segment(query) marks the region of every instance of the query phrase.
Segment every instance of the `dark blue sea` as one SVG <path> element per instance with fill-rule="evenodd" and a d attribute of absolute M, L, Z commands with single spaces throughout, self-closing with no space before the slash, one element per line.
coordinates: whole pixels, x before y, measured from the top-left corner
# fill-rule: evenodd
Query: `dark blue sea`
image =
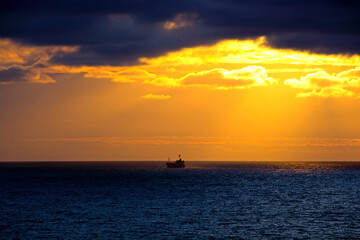
<path fill-rule="evenodd" d="M 164 162 L 58 162 L 54 163 L 0 163 L 0 239 L 7 239 L 360 239 L 360 162 L 245 162 L 240 163 L 200 162 L 187 162 L 187 169 L 166 169 Z"/>

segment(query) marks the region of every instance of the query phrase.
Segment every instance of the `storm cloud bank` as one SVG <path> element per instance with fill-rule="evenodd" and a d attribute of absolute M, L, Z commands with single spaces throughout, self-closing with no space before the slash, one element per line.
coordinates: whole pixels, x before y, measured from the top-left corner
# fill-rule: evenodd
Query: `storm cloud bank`
<path fill-rule="evenodd" d="M 138 63 L 138 59 L 142 57 L 152 57 L 185 47 L 210 44 L 223 39 L 242 39 L 266 36 L 269 45 L 280 48 L 289 48 L 324 53 L 360 54 L 360 3 L 356 1 L 342 0 L 282 1 L 278 0 L 270 1 L 261 0 L 245 1 L 221 0 L 206 0 L 156 1 L 134 0 L 72 1 L 68 0 L 56 1 L 49 1 L 41 0 L 37 1 L 15 0 L 5 3 L 0 9 L 0 38 L 7 38 L 25 45 L 46 46 L 78 46 L 77 51 L 55 54 L 51 57 L 51 62 L 58 64 L 71 65 L 125 65 Z"/>

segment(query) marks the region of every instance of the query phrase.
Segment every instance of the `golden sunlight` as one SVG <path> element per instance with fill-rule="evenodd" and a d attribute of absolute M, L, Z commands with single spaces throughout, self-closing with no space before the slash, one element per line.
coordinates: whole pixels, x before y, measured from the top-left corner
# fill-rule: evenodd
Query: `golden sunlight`
<path fill-rule="evenodd" d="M 140 58 L 141 65 L 121 67 L 111 66 L 91 66 L 73 67 L 54 65 L 42 70 L 47 73 L 63 72 L 68 73 L 85 73 L 84 77 L 106 78 L 116 82 L 133 82 L 138 81 L 149 84 L 172 87 L 212 87 L 216 89 L 240 89 L 277 84 L 283 85 L 298 89 L 298 97 L 318 96 L 323 97 L 358 97 L 360 90 L 360 55 L 351 56 L 338 54 L 326 55 L 288 49 L 276 49 L 268 46 L 264 36 L 254 40 L 226 40 L 211 46 L 203 46 L 184 49 L 154 58 Z"/>
<path fill-rule="evenodd" d="M 156 57 L 139 59 L 139 64 L 130 66 L 70 66 L 55 64 L 48 60 L 55 54 L 77 51 L 77 47 L 26 46 L 7 40 L 0 41 L 1 61 L 2 69 L 20 69 L 23 82 L 40 83 L 58 82 L 54 84 L 30 84 L 27 88 L 33 88 L 34 97 L 29 91 L 29 105 L 34 98 L 42 102 L 26 107 L 20 102 L 12 106 L 32 111 L 9 111 L 9 119 L 18 119 L 7 124 L 16 124 L 15 130 L 4 127 L 3 132 L 21 139 L 53 136 L 57 139 L 66 136 L 70 139 L 80 136 L 110 136 L 121 137 L 136 136 L 140 139 L 135 146 L 128 140 L 114 144 L 92 147 L 91 157 L 97 151 L 100 158 L 106 151 L 111 159 L 121 152 L 127 158 L 133 157 L 145 158 L 148 153 L 157 156 L 171 148 L 174 152 L 180 150 L 198 159 L 213 156 L 218 159 L 307 159 L 334 158 L 354 159 L 358 152 L 358 145 L 351 145 L 351 139 L 357 139 L 360 132 L 358 103 L 360 91 L 360 56 L 336 54 L 326 55 L 288 49 L 277 49 L 268 45 L 265 36 L 257 39 L 241 40 L 225 40 L 212 45 L 186 48 Z M 147 136 L 195 137 L 191 143 L 158 141 L 154 146 L 141 138 Z M 24 154 L 44 148 L 51 148 L 51 141 L 33 142 L 32 150 L 23 150 Z M 3 93 L 10 98 L 22 87 L 14 87 L 13 92 Z M 217 137 L 212 141 L 200 141 L 197 137 Z M 138 148 L 150 148 L 141 156 Z M 228 138 L 240 138 L 243 145 Z M 324 145 L 316 143 L 318 138 L 323 138 Z M 296 144 L 284 144 L 293 138 Z M 269 143 L 277 141 L 282 142 L 276 146 Z M 40 86 L 49 89 L 43 93 Z M 227 138 L 224 142 L 217 140 L 223 137 Z M 60 143 L 67 146 L 67 141 Z M 5 83 L 10 87 L 12 82 Z M 71 154 L 79 154 L 74 150 Z"/>

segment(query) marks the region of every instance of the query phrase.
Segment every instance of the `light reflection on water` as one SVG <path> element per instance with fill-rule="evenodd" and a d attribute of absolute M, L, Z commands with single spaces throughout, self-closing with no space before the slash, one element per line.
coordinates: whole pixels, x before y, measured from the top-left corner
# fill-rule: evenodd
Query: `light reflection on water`
<path fill-rule="evenodd" d="M 187 162 L 187 169 L 166 169 L 163 162 L 151 163 L 71 163 L 0 165 L 0 216 L 5 216 L 0 219 L 0 239 L 32 239 L 36 238 L 55 239 L 228 239 L 261 239 L 296 238 L 327 239 L 349 239 L 360 238 L 360 163 L 278 162 L 247 162 L 243 163 L 217 162 Z"/>

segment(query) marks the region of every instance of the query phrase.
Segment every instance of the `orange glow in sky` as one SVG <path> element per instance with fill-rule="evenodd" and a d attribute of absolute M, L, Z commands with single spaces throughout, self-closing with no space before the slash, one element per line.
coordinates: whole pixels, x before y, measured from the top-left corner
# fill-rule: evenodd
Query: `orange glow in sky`
<path fill-rule="evenodd" d="M 15 160 L 166 160 L 168 156 L 176 156 L 179 152 L 188 160 L 290 160 L 360 160 L 360 55 L 325 55 L 287 49 L 278 49 L 268 46 L 265 36 L 256 39 L 242 40 L 225 40 L 212 45 L 186 48 L 152 58 L 139 58 L 139 64 L 128 66 L 74 66 L 56 65 L 49 60 L 54 53 L 77 51 L 78 47 L 26 46 L 4 39 L 0 41 L 0 69 L 7 69 L 19 65 L 25 72 L 22 81 L 6 81 L 0 87 L 0 154 L 0 161 Z M 171 21 L 164 23 L 164 28 L 169 31 L 192 23 L 180 15 Z"/>

